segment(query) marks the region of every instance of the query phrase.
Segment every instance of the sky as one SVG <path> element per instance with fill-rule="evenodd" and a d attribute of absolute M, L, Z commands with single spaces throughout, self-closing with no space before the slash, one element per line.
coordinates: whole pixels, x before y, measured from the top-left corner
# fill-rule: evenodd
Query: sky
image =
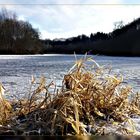
<path fill-rule="evenodd" d="M 92 33 L 100 32 L 104 32 L 106 33 L 111 32 L 114 28 L 114 23 L 119 21 L 123 21 L 124 25 L 130 22 L 139 17 L 140 17 L 140 0 L 135 0 L 135 2 L 131 0 L 75 0 L 31 0 L 0 0 L 0 8 L 6 8 L 6 9 L 11 11 L 16 12 L 17 15 L 19 20 L 23 20 L 28 21 L 32 24 L 33 27 L 39 29 L 41 38 L 44 39 L 66 38 L 84 34 L 89 36 Z"/>

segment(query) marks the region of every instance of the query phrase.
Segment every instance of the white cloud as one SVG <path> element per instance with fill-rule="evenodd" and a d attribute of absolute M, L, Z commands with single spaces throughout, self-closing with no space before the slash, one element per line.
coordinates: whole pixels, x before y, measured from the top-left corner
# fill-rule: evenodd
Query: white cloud
<path fill-rule="evenodd" d="M 19 15 L 18 18 L 18 20 L 26 21 L 26 17 L 23 15 Z"/>
<path fill-rule="evenodd" d="M 43 35 L 45 38 L 45 35 L 51 37 L 49 38 L 62 37 L 69 37 L 74 35 L 75 36 L 83 33 L 88 35 L 92 32 L 94 33 L 98 31 L 108 32 L 112 31 L 114 27 L 113 23 L 117 21 L 123 20 L 125 24 L 132 21 L 135 18 L 139 18 L 140 8 L 139 6 L 97 6 L 86 6 L 82 7 L 78 6 L 76 7 L 72 7 L 71 9 L 75 14 L 75 15 L 72 13 L 73 16 L 68 16 L 67 12 L 63 14 L 60 15 L 62 16 L 61 18 L 57 18 L 57 22 L 58 22 L 60 26 L 62 29 L 60 30 L 59 31 L 55 33 L 47 32 L 43 31 Z M 67 28 L 66 31 L 64 30 L 65 28 Z M 63 20 L 63 21 L 60 20 L 64 19 Z"/>
<path fill-rule="evenodd" d="M 115 5 L 86 5 L 82 6 L 78 5 L 73 6 L 71 5 L 67 5 L 51 6 L 47 5 L 39 6 L 41 5 L 31 6 L 33 5 L 21 6 L 7 5 L 6 8 L 11 10 L 16 11 L 17 15 L 19 15 L 19 19 L 26 20 L 28 20 L 35 28 L 39 28 L 42 34 L 42 38 L 56 38 L 76 36 L 80 34 L 84 34 L 89 35 L 91 32 L 94 33 L 98 31 L 108 32 L 112 31 L 114 27 L 113 23 L 117 21 L 123 20 L 125 24 L 126 23 L 131 22 L 134 18 L 138 18 L 140 15 L 139 16 L 140 10 L 140 6 L 129 6 L 121 5 L 123 6 Z M 63 0 L 48 0 L 50 1 L 43 0 L 40 2 L 39 0 L 35 0 L 36 3 L 55 3 L 62 4 L 66 3 L 70 4 L 74 3 L 78 4 L 82 3 L 93 4 L 93 0 L 71 0 L 67 1 Z M 94 4 L 97 3 L 104 4 L 108 4 L 112 3 L 116 4 L 123 4 L 123 0 L 115 0 L 112 2 L 112 0 L 94 0 Z"/>

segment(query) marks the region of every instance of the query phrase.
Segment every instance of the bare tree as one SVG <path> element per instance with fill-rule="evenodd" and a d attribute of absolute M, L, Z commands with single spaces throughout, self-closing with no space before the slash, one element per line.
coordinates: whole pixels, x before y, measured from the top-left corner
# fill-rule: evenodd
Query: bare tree
<path fill-rule="evenodd" d="M 6 9 L 2 9 L 0 12 L 0 50 L 4 52 L 8 52 L 19 53 L 35 53 L 39 51 L 40 44 L 39 37 L 39 32 L 38 30 L 33 28 L 31 24 L 29 22 L 21 21 L 17 20 L 17 17 L 15 13 L 7 11 Z"/>
<path fill-rule="evenodd" d="M 114 30 L 119 29 L 121 29 L 124 25 L 123 21 L 122 20 L 120 21 L 114 22 Z"/>

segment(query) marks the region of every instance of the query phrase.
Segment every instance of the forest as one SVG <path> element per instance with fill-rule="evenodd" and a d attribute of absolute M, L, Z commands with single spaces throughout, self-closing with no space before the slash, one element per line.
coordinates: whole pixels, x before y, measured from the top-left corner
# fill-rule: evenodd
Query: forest
<path fill-rule="evenodd" d="M 91 54 L 110 55 L 115 56 L 113 55 L 122 56 L 140 56 L 140 18 L 135 19 L 135 20 L 130 23 L 123 25 L 121 21 L 119 24 L 112 32 L 106 33 L 101 32 L 93 33 L 91 32 L 90 36 L 84 35 L 84 34 L 69 38 L 65 39 L 61 39 L 61 38 L 51 40 L 49 39 L 41 39 L 39 30 L 32 27 L 30 23 L 26 21 L 18 20 L 17 16 L 14 12 L 8 11 L 7 10 L 3 8 L 0 12 L 0 54 L 48 54 L 52 53 L 63 54 L 74 54 L 72 53 L 80 54 L 84 54 L 86 53 Z"/>
<path fill-rule="evenodd" d="M 42 45 L 39 39 L 39 32 L 38 30 L 33 28 L 31 24 L 28 22 L 27 22 L 20 20 L 17 19 L 17 15 L 14 13 L 10 12 L 5 9 L 2 9 L 0 13 L 0 54 L 33 54 L 40 53 L 41 51 L 41 47 Z"/>
<path fill-rule="evenodd" d="M 87 52 L 89 54 L 93 54 L 108 55 L 115 56 L 113 55 L 122 56 L 140 56 L 140 18 L 138 18 L 131 22 L 126 25 L 123 25 L 119 26 L 111 32 L 109 33 L 98 32 L 93 34 L 92 32 L 89 37 L 83 34 L 84 35 L 78 35 L 80 36 L 70 38 L 63 40 L 48 40 L 50 39 L 43 40 L 41 41 L 45 44 L 44 48 L 44 52 L 47 53 L 58 53 L 71 54 L 75 52 L 77 54 L 83 54 Z"/>

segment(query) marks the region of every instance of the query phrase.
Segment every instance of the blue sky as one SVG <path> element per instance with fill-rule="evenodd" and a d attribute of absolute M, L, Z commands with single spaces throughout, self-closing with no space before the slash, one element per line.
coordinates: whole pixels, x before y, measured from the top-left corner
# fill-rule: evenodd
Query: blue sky
<path fill-rule="evenodd" d="M 133 1 L 127 0 L 72 0 L 38 0 L 30 1 L 28 0 L 0 0 L 0 4 L 6 4 L 4 5 L 0 5 L 1 8 L 4 7 L 8 9 L 17 13 L 19 19 L 28 21 L 32 24 L 34 28 L 38 28 L 41 33 L 41 38 L 48 38 L 52 39 L 57 38 L 65 38 L 80 35 L 78 34 L 83 34 L 90 35 L 90 33 L 96 33 L 97 31 L 110 32 L 113 30 L 114 26 L 114 22 L 121 21 L 121 20 L 126 24 L 139 17 L 140 17 L 140 5 L 123 5 L 126 4 L 140 4 L 138 0 Z M 107 4 L 105 5 L 37 5 L 39 4 Z M 123 4 L 121 5 L 106 5 L 108 4 Z M 37 4 L 35 5 L 21 5 L 23 4 Z M 22 4 L 20 5 L 14 5 L 15 4 Z"/>

